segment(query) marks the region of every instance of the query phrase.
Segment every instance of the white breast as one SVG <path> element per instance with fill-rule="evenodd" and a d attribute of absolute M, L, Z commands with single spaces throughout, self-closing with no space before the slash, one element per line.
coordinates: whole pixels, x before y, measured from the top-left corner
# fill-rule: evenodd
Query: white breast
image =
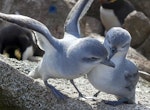
<path fill-rule="evenodd" d="M 96 88 L 101 91 L 108 91 L 109 87 L 111 87 L 111 83 L 113 78 L 113 74 L 114 68 L 113 68 L 103 65 L 99 64 L 101 65 L 99 65 L 92 70 L 88 75 L 88 78 L 92 85 Z"/>
<path fill-rule="evenodd" d="M 100 10 L 100 16 L 102 23 L 106 29 L 107 31 L 112 27 L 121 27 L 121 25 L 118 19 L 115 15 L 113 10 L 108 9 L 104 9 L 101 5 Z"/>
<path fill-rule="evenodd" d="M 110 60 L 115 64 L 115 68 L 109 67 L 105 65 L 103 65 L 101 64 L 96 67 L 88 74 L 88 78 L 91 84 L 97 89 L 104 92 L 112 94 L 119 93 L 122 88 L 123 90 L 123 86 L 121 86 L 125 84 L 125 82 L 123 76 L 124 69 L 120 69 L 120 66 L 122 66 L 122 59 L 121 59 L 117 56 L 118 57 L 114 57 L 113 60 Z"/>

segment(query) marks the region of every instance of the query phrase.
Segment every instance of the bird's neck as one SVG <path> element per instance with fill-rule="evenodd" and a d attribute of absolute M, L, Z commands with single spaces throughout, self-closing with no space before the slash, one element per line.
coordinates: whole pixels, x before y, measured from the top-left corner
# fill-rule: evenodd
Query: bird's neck
<path fill-rule="evenodd" d="M 126 53 L 122 53 L 120 52 L 121 53 L 116 53 L 111 59 L 111 61 L 115 63 L 115 65 L 118 65 L 124 61 L 126 57 Z"/>
<path fill-rule="evenodd" d="M 108 9 L 119 9 L 121 6 L 122 4 L 123 6 L 124 2 L 123 0 L 116 0 L 115 2 L 109 3 L 103 3 L 102 6 L 103 8 Z"/>

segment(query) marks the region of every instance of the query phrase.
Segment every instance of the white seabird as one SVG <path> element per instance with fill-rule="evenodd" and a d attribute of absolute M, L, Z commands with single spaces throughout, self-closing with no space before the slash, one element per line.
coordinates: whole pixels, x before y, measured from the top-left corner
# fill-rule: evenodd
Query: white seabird
<path fill-rule="evenodd" d="M 72 10 L 71 11 L 68 16 L 65 25 L 65 31 L 63 39 L 57 39 L 51 35 L 51 34 L 46 26 L 40 22 L 36 20 L 29 17 L 20 15 L 6 14 L 0 13 L 0 18 L 19 25 L 38 32 L 45 36 L 44 37 L 40 36 L 38 36 L 38 43 L 39 47 L 45 51 L 43 58 L 36 69 L 28 74 L 32 77 L 35 78 L 40 78 L 44 81 L 45 85 L 49 87 L 58 99 L 65 99 L 66 97 L 59 91 L 52 86 L 52 85 L 48 84 L 47 80 L 50 78 L 60 78 L 69 79 L 74 84 L 72 79 L 78 78 L 79 77 L 89 72 L 94 67 L 100 63 L 106 63 L 110 66 L 114 66 L 111 62 L 107 62 L 107 56 L 108 54 L 106 49 L 98 40 L 89 37 L 81 38 L 79 26 L 79 21 L 86 12 L 93 0 L 79 0 Z"/>
<path fill-rule="evenodd" d="M 138 69 L 135 65 L 135 64 L 130 61 L 126 59 L 126 55 L 130 46 L 131 38 L 131 37 L 128 31 L 119 27 L 113 27 L 115 28 L 111 28 L 106 34 L 106 37 L 104 41 L 104 45 L 108 51 L 110 60 L 115 64 L 115 68 L 112 68 L 102 64 L 97 65 L 94 69 L 87 74 L 88 75 L 88 79 L 94 87 L 100 91 L 115 95 L 118 99 L 118 101 L 105 101 L 106 104 L 115 105 L 113 106 L 118 105 L 124 103 L 134 103 L 135 101 L 135 91 L 136 85 L 138 81 L 139 77 Z"/>

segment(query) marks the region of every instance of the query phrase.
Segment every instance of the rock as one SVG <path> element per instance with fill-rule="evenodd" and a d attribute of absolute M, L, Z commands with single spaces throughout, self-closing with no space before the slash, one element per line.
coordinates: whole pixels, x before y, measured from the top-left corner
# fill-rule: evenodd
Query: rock
<path fill-rule="evenodd" d="M 131 46 L 137 49 L 138 51 L 139 52 L 147 58 L 150 59 L 150 48 L 149 50 L 150 44 L 150 19 L 148 18 L 141 12 L 133 11 L 135 12 L 133 12 L 127 16 L 126 20 L 125 18 L 125 22 L 123 26 L 123 27 L 129 31 L 132 37 Z"/>
<path fill-rule="evenodd" d="M 83 17 L 83 19 L 81 21 L 81 30 L 85 37 L 86 36 L 87 36 L 92 33 L 97 33 L 98 34 L 103 33 L 104 30 L 103 29 L 102 25 L 100 21 L 93 17 L 87 16 Z"/>
<path fill-rule="evenodd" d="M 123 27 L 129 31 L 132 37 L 131 46 L 136 48 L 140 46 L 140 45 L 144 43 L 144 42 L 148 37 L 150 33 L 150 22 L 149 18 L 148 18 L 141 12 L 139 12 L 135 11 L 131 13 L 126 17 Z"/>
<path fill-rule="evenodd" d="M 138 71 L 140 72 L 140 76 L 144 79 L 150 82 L 150 74 L 142 71 Z"/>
<path fill-rule="evenodd" d="M 143 44 L 140 45 L 137 49 L 137 51 L 141 53 L 143 55 L 148 59 L 150 60 L 150 48 L 149 50 L 150 44 L 150 32 L 148 37 Z"/>
<path fill-rule="evenodd" d="M 150 1 L 148 0 L 138 0 L 140 1 L 134 0 L 128 0 L 132 3 L 133 3 L 136 9 L 136 10 L 144 12 L 145 15 L 149 17 L 147 18 L 150 18 L 150 10 L 149 12 L 150 8 Z"/>

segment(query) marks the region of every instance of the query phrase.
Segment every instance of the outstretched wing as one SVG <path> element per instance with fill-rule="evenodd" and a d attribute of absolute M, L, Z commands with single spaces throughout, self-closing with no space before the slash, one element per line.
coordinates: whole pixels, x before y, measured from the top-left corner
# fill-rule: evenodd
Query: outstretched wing
<path fill-rule="evenodd" d="M 45 44 L 43 46 L 43 49 L 45 45 L 48 44 L 48 45 L 50 44 L 55 48 L 57 48 L 57 43 L 55 38 L 53 37 L 52 36 L 48 29 L 45 25 L 38 21 L 29 17 L 21 15 L 9 14 L 0 13 L 0 18 L 9 22 L 14 23 L 18 25 L 26 28 L 31 29 L 40 33 L 45 37 L 41 38 L 42 40 L 43 38 L 43 42 L 46 42 L 41 44 Z"/>
<path fill-rule="evenodd" d="M 89 8 L 93 1 L 94 0 L 79 0 L 71 10 L 70 13 L 69 13 L 65 23 L 64 29 L 65 27 L 65 32 L 73 35 L 74 36 L 79 38 L 80 36 L 80 32 L 79 21 L 85 14 Z"/>

